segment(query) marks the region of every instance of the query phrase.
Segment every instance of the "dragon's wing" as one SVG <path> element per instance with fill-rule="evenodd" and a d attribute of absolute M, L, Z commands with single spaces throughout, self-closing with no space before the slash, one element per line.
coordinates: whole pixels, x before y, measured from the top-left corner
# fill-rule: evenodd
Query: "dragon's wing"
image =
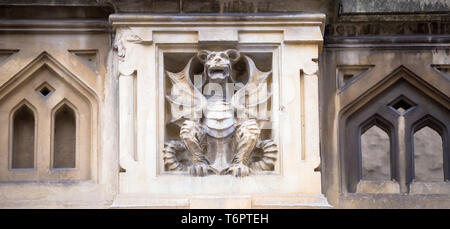
<path fill-rule="evenodd" d="M 244 55 L 245 60 L 247 63 L 249 79 L 246 85 L 240 89 L 233 95 L 232 100 L 232 105 L 236 108 L 238 120 L 253 119 L 264 121 L 269 120 L 270 116 L 269 108 L 268 103 L 272 95 L 269 87 L 267 82 L 270 77 L 272 73 L 271 71 L 267 72 L 262 72 L 257 69 L 252 59 Z"/>
<path fill-rule="evenodd" d="M 201 117 L 203 108 L 206 104 L 206 98 L 202 94 L 192 83 L 189 76 L 190 67 L 192 62 L 193 58 L 191 58 L 186 66 L 182 71 L 178 73 L 174 73 L 166 71 L 166 73 L 172 83 L 172 87 L 169 94 L 166 97 L 169 103 L 172 117 L 171 118 L 170 123 L 175 123 L 181 125 L 184 120 L 183 119 L 195 120 L 199 120 Z"/>

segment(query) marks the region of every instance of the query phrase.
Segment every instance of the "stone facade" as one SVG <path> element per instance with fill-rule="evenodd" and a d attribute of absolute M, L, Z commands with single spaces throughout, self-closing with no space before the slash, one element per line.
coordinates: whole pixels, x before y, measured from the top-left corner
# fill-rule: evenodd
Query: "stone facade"
<path fill-rule="evenodd" d="M 449 0 L 423 1 L 284 0 L 280 1 L 258 0 L 158 0 L 136 1 L 108 0 L 14 1 L 0 0 L 0 177 L 0 208 L 446 208 L 450 207 L 450 57 L 450 4 Z"/>

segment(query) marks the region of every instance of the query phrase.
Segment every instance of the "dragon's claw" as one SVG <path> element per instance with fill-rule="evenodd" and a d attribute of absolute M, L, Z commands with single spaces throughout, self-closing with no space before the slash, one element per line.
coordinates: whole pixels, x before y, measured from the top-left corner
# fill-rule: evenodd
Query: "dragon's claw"
<path fill-rule="evenodd" d="M 236 163 L 234 164 L 233 164 L 225 170 L 224 174 L 230 174 L 236 177 L 242 177 L 249 176 L 252 171 L 250 168 L 242 163 Z"/>
<path fill-rule="evenodd" d="M 201 162 L 197 162 L 189 167 L 189 171 L 190 175 L 195 176 L 206 176 L 210 174 L 216 174 L 217 172 L 217 170 L 213 168 L 209 165 L 207 163 Z"/>

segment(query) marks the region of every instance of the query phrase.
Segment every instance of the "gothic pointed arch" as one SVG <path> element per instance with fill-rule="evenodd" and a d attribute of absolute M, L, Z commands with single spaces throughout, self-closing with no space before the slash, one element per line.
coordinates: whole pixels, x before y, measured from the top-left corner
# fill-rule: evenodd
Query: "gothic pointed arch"
<path fill-rule="evenodd" d="M 80 180 L 86 180 L 97 179 L 97 163 L 98 117 L 98 96 L 94 89 L 84 82 L 82 77 L 75 75 L 54 58 L 48 52 L 43 52 L 7 81 L 0 86 L 0 110 L 9 111 L 19 101 L 25 99 L 30 103 L 34 104 L 36 112 L 40 115 L 35 121 L 41 135 L 35 139 L 36 154 L 35 159 L 35 174 L 26 175 L 18 174 L 10 174 L 4 167 L 0 168 L 5 173 L 0 173 L 0 180 L 13 179 L 21 179 L 27 181 Z M 0 137 L 0 142 L 6 141 Z M 5 158 L 0 156 L 0 162 Z M 64 171 L 58 169 L 72 169 Z M 5 119 L 0 118 L 0 122 Z M 0 154 L 4 151 L 0 149 Z"/>
<path fill-rule="evenodd" d="M 36 153 L 36 135 L 37 127 L 36 123 L 37 115 L 36 108 L 31 103 L 24 99 L 13 108 L 10 113 L 9 144 L 10 148 L 9 159 L 10 169 L 34 169 L 36 165 L 35 155 Z"/>
<path fill-rule="evenodd" d="M 393 125 L 388 121 L 377 114 L 376 114 L 360 125 L 359 142 L 359 150 L 358 154 L 359 158 L 359 180 L 390 180 L 392 177 L 392 170 L 391 166 L 393 159 L 392 160 L 393 144 L 392 140 L 393 134 Z"/>
<path fill-rule="evenodd" d="M 448 126 L 444 123 L 431 115 L 427 114 L 412 125 L 411 132 L 412 139 L 411 143 L 411 147 L 413 155 L 413 164 L 414 180 L 427 182 L 428 181 L 434 182 L 435 181 L 445 181 L 450 179 L 450 143 L 448 139 L 449 135 Z"/>
<path fill-rule="evenodd" d="M 390 138 L 391 164 L 392 180 L 399 183 L 401 192 L 407 192 L 414 178 L 413 151 L 413 135 L 416 130 L 413 131 L 414 125 L 425 117 L 434 117 L 435 122 L 428 121 L 424 123 L 443 123 L 441 130 L 447 130 L 450 122 L 450 100 L 447 95 L 432 86 L 404 66 L 400 66 L 380 82 L 343 108 L 339 116 L 340 150 L 340 160 L 342 176 L 341 185 L 344 192 L 355 192 L 357 184 L 362 176 L 358 171 L 362 171 L 362 162 L 354 159 L 361 149 L 360 141 L 362 128 L 375 117 L 391 125 L 380 125 L 384 122 L 375 122 L 376 126 L 388 133 L 391 133 Z M 448 140 L 443 138 L 444 144 L 448 144 Z M 444 169 L 448 171 L 448 166 Z"/>
<path fill-rule="evenodd" d="M 52 110 L 52 148 L 51 152 L 52 156 L 51 161 L 51 168 L 56 169 L 62 169 L 77 168 L 79 165 L 79 161 L 77 164 L 77 158 L 79 158 L 79 154 L 77 157 L 77 148 L 78 136 L 79 130 L 77 130 L 79 125 L 78 117 L 79 115 L 76 106 L 71 103 L 68 99 L 65 98 L 55 106 Z"/>

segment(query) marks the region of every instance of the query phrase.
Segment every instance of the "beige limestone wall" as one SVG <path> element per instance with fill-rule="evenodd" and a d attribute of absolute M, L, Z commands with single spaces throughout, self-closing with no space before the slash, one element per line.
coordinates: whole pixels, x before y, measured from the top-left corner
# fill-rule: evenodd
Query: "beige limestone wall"
<path fill-rule="evenodd" d="M 87 22 L 86 29 L 72 29 L 73 22 L 52 22 L 35 20 L 27 22 L 36 25 L 29 30 L 24 27 L 13 32 L 3 33 L 7 28 L 0 26 L 0 50 L 6 56 L 0 64 L 0 121 L 2 125 L 0 153 L 1 180 L 0 185 L 0 207 L 6 208 L 102 208 L 110 206 L 117 186 L 117 137 L 117 127 L 111 124 L 117 121 L 116 88 L 113 77 L 108 77 L 107 64 L 111 62 L 110 41 L 109 35 L 104 27 L 96 27 L 97 32 L 92 33 Z M 21 147 L 15 145 L 13 139 L 20 131 L 14 129 L 14 121 L 19 126 L 22 120 L 13 118 L 14 107 L 25 106 L 32 110 L 35 122 L 34 145 L 34 162 L 22 169 L 12 165 L 12 153 L 23 149 L 25 142 L 20 142 Z M 65 136 L 54 129 L 62 125 L 58 114 L 60 106 L 72 110 L 74 135 L 62 141 L 73 141 L 69 144 L 58 144 L 54 142 Z M 74 158 L 61 160 L 76 160 L 71 163 L 62 163 L 64 168 L 58 168 L 58 157 L 53 156 L 61 149 L 67 148 L 71 143 L 74 148 Z M 47 92 L 42 95 L 41 89 L 46 88 Z M 6 26 L 14 26 L 13 22 Z"/>
<path fill-rule="evenodd" d="M 450 206 L 448 181 L 444 181 L 447 160 L 440 152 L 448 153 L 448 139 L 437 137 L 446 135 L 426 129 L 399 145 L 403 152 L 412 143 L 416 180 L 412 182 L 406 195 L 398 194 L 406 189 L 395 180 L 385 179 L 395 174 L 388 170 L 387 148 L 385 134 L 370 132 L 361 144 L 361 151 L 366 153 L 361 165 L 366 174 L 375 173 L 358 182 L 355 193 L 346 193 L 343 183 L 347 178 L 342 169 L 345 165 L 341 139 L 349 134 L 339 132 L 343 126 L 340 122 L 343 109 L 354 105 L 361 106 L 377 95 L 385 95 L 390 82 L 399 78 L 415 85 L 417 92 L 429 95 L 448 110 L 449 70 L 448 34 L 449 30 L 447 1 L 398 1 L 376 0 L 369 4 L 352 0 L 253 1 L 201 0 L 129 1 L 123 0 L 79 2 L 67 1 L 0 1 L 0 208 L 197 208 L 201 207 L 236 208 L 294 208 L 329 207 L 327 201 L 337 208 L 433 208 Z M 244 52 L 272 54 L 276 96 L 274 119 L 279 128 L 272 132 L 281 148 L 272 174 L 240 179 L 229 177 L 192 178 L 185 174 L 172 174 L 165 172 L 160 152 L 164 145 L 163 106 L 160 99 L 164 96 L 161 75 L 165 52 L 172 52 L 172 59 L 210 47 L 220 48 L 237 48 Z M 54 112 L 67 101 L 74 108 L 78 135 L 76 142 L 76 169 L 53 170 Z M 172 13 L 182 16 L 173 25 L 170 17 L 137 17 L 133 13 L 155 14 Z M 17 119 L 18 127 L 14 128 L 14 112 L 26 106 L 29 110 L 27 117 Z M 189 13 L 215 13 L 217 17 L 199 20 Z M 20 165 L 14 165 L 14 149 L 28 151 L 18 159 Z M 27 143 L 13 141 L 14 135 L 22 132 L 26 133 Z M 227 13 L 244 13 L 238 20 L 227 20 Z M 43 85 L 51 89 L 49 97 L 38 94 Z M 282 19 L 263 17 L 265 13 L 283 14 Z M 115 12 L 125 13 L 112 20 L 108 24 L 107 17 Z M 121 35 L 126 34 L 121 45 L 111 39 Z M 400 74 L 390 75 L 400 68 Z M 23 170 L 16 167 L 36 167 Z M 321 67 L 317 73 L 317 61 Z"/>

